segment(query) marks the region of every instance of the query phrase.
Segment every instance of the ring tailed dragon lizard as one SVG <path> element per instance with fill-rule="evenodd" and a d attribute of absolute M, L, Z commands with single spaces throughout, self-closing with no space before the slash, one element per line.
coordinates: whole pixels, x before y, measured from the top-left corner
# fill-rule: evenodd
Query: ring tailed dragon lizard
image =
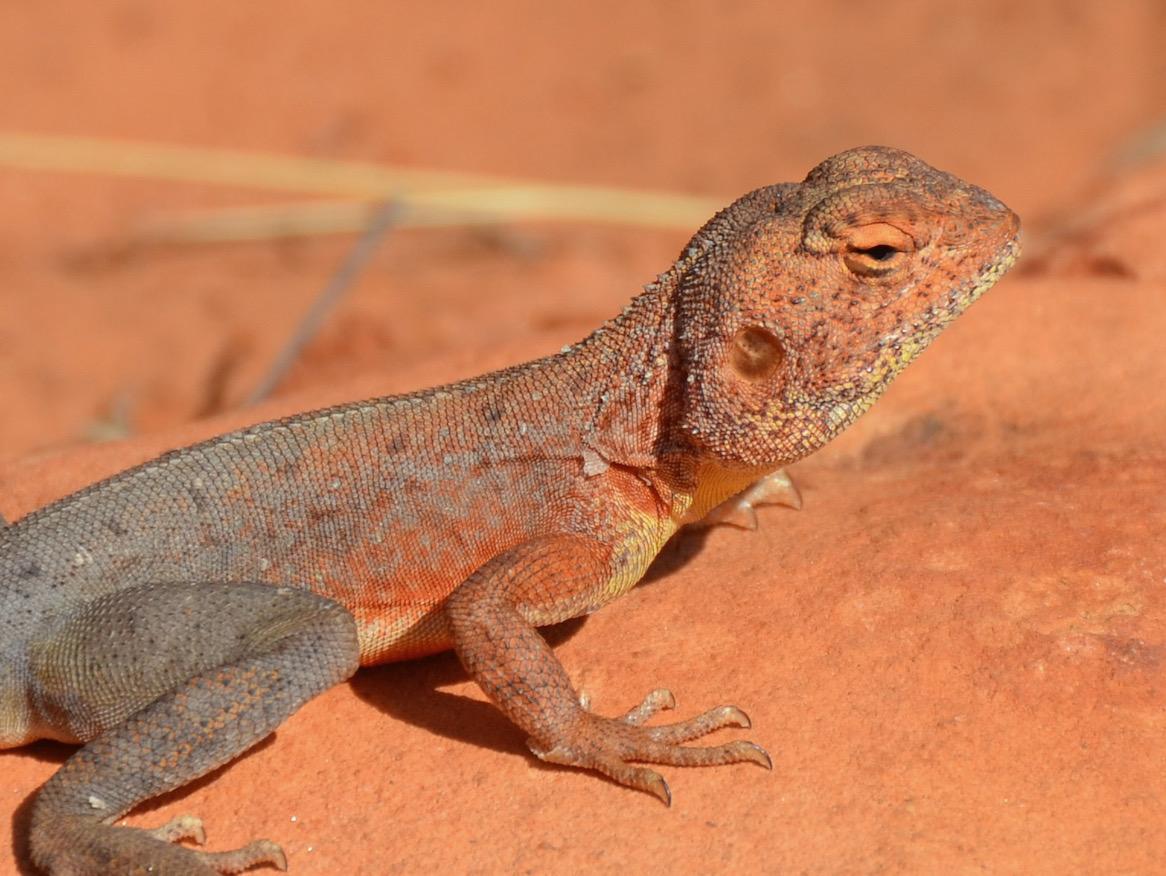
<path fill-rule="evenodd" d="M 742 739 L 706 748 L 683 744 L 726 726 L 750 726 L 742 710 L 725 705 L 676 724 L 648 725 L 648 718 L 674 704 L 670 692 L 657 690 L 619 718 L 592 713 L 536 628 L 594 611 L 631 588 L 672 533 L 713 513 L 713 520 L 790 491 L 782 467 L 818 449 L 866 411 L 899 372 L 1012 265 L 1019 252 L 1019 218 L 991 195 L 898 150 L 869 146 L 829 157 L 798 184 L 776 184 L 746 194 L 699 229 L 676 262 L 615 318 L 558 354 L 444 387 L 350 404 L 269 422 L 174 451 L 108 479 L 0 528 L 0 749 L 44 738 L 83 743 L 37 793 L 30 808 L 29 848 L 35 865 L 50 873 L 232 873 L 262 863 L 287 866 L 279 846 L 264 839 L 230 852 L 207 852 L 173 842 L 204 837 L 199 820 L 187 815 L 153 831 L 114 825 L 131 808 L 227 763 L 263 738 L 309 699 L 367 665 L 453 649 L 487 697 L 529 737 L 528 746 L 543 760 L 599 771 L 621 784 L 671 800 L 662 776 L 633 762 L 681 765 L 771 762 L 762 748 Z"/>

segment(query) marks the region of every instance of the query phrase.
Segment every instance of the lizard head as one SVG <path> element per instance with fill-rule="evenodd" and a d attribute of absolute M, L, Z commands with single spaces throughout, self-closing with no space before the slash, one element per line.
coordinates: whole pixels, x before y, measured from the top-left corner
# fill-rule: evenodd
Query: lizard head
<path fill-rule="evenodd" d="M 1019 255 L 1019 218 L 986 191 L 933 168 L 904 151 L 868 146 L 835 155 L 814 168 L 802 183 L 772 186 L 747 194 L 711 220 L 691 241 L 679 265 L 676 340 L 684 383 L 679 426 L 686 440 L 724 463 L 760 467 L 785 464 L 818 449 L 868 409 L 894 378 L 953 320 L 1002 276 Z"/>

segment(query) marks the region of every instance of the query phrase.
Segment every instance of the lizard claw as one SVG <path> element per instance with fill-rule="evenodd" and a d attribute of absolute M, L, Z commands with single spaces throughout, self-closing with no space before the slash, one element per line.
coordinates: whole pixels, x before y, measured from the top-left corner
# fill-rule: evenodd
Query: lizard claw
<path fill-rule="evenodd" d="M 729 747 L 734 747 L 739 755 L 742 762 L 746 761 L 754 763 L 768 770 L 772 770 L 773 765 L 771 757 L 763 747 L 751 742 L 742 740 L 728 744 Z"/>
<path fill-rule="evenodd" d="M 644 776 L 645 782 L 641 789 L 652 794 L 662 801 L 669 808 L 672 803 L 672 795 L 669 787 L 665 779 L 660 774 L 648 769 L 644 769 L 640 771 Z"/>

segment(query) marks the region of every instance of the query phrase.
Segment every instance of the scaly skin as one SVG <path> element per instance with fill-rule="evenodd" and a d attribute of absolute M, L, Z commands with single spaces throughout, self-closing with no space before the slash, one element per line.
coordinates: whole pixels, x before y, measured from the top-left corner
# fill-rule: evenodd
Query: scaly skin
<path fill-rule="evenodd" d="M 258 863 L 283 863 L 278 847 L 263 840 L 235 852 L 211 854 L 169 844 L 177 838 L 202 838 L 197 819 L 182 819 L 153 833 L 112 826 L 133 805 L 208 772 L 261 739 L 308 698 L 369 664 L 453 648 L 484 691 L 530 738 L 531 749 L 547 760 L 601 771 L 617 781 L 670 799 L 663 778 L 631 761 L 694 765 L 770 760 L 760 748 L 742 740 L 704 749 L 681 744 L 723 726 L 749 726 L 741 710 L 726 705 L 679 724 L 648 727 L 643 722 L 672 703 L 671 693 L 656 690 L 620 719 L 591 714 L 535 627 L 591 612 L 632 587 L 671 534 L 756 484 L 753 499 L 789 489 L 779 469 L 824 445 L 870 406 L 897 373 L 1011 265 L 1018 252 L 1018 219 L 992 196 L 897 150 L 870 147 L 839 154 L 816 167 L 803 183 L 760 188 L 722 211 L 695 235 L 676 264 L 610 322 L 557 355 L 443 388 L 358 403 L 269 423 L 176 451 L 75 494 L 0 530 L 0 747 L 46 737 L 86 743 L 41 790 L 32 809 L 30 846 L 35 863 L 51 873 L 236 871 Z"/>

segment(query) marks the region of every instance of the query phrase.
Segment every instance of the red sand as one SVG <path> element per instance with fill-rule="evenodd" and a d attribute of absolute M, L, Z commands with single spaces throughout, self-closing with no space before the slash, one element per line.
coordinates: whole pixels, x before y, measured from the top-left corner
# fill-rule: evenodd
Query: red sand
<path fill-rule="evenodd" d="M 776 769 L 665 770 L 676 798 L 672 810 L 587 774 L 537 765 L 448 655 L 369 671 L 304 708 L 267 743 L 215 776 L 133 816 L 143 826 L 189 811 L 206 818 L 212 849 L 266 835 L 286 846 L 294 873 L 647 871 L 920 872 L 1153 872 L 1166 854 L 1166 692 L 1166 407 L 1165 168 L 1161 160 L 1109 173 L 1108 157 L 1166 106 L 1166 18 L 1153 1 L 1062 13 L 1063 4 L 981 4 L 977 18 L 954 24 L 926 3 L 791 3 L 771 11 L 612 4 L 553 14 L 536 4 L 413 7 L 351 2 L 305 7 L 217 2 L 194 5 L 0 9 L 0 70 L 7 130 L 128 137 L 397 162 L 456 170 L 698 191 L 729 198 L 758 183 L 797 178 L 825 154 L 864 142 L 890 142 L 988 187 L 1026 217 L 1032 258 L 973 309 L 841 441 L 793 470 L 806 498 L 804 510 L 765 509 L 757 534 L 724 527 L 679 538 L 646 583 L 616 605 L 559 633 L 558 653 L 600 711 L 620 711 L 657 684 L 675 689 L 684 715 L 727 699 L 747 708 Z M 157 451 L 244 422 L 341 399 L 413 388 L 545 353 L 593 328 L 671 260 L 686 235 L 570 226 L 522 226 L 511 233 L 403 232 L 394 235 L 277 398 L 256 411 L 236 407 L 351 241 L 336 239 L 114 254 L 103 244 L 137 217 L 191 206 L 262 202 L 254 193 L 0 169 L 0 510 L 12 517 Z M 0 755 L 0 805 L 20 831 L 31 795 L 69 750 L 43 744 Z M 136 437 L 121 444 L 87 445 L 93 425 L 123 408 Z M 0 873 L 28 864 L 3 843 Z"/>

